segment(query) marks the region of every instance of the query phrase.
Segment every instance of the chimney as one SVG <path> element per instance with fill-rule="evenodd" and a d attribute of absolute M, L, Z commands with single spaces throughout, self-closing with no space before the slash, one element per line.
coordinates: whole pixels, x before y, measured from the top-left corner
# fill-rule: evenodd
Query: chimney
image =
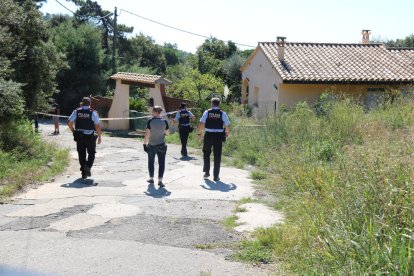
<path fill-rule="evenodd" d="M 276 43 L 278 47 L 278 58 L 281 62 L 282 61 L 284 60 L 285 48 L 285 43 L 286 37 L 282 37 L 278 36 L 277 39 Z"/>
<path fill-rule="evenodd" d="M 362 30 L 362 44 L 370 44 L 370 37 L 371 31 L 369 30 Z"/>

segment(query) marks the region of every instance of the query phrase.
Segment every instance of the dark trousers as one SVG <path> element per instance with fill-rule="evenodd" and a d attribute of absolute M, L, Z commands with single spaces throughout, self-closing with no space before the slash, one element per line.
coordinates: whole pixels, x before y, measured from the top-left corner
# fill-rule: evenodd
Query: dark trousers
<path fill-rule="evenodd" d="M 223 138 L 223 133 L 212 133 L 206 132 L 204 136 L 203 155 L 204 162 L 204 166 L 203 170 L 206 174 L 210 172 L 210 156 L 213 148 L 214 162 L 214 169 L 213 173 L 215 178 L 219 177 L 221 161 L 222 152 Z"/>
<path fill-rule="evenodd" d="M 90 168 L 92 167 L 95 159 L 96 147 L 96 141 L 97 137 L 94 135 L 86 135 L 82 134 L 78 136 L 77 141 L 77 149 L 79 158 L 79 162 L 81 167 L 81 171 L 83 171 L 84 167 L 86 166 Z"/>
<path fill-rule="evenodd" d="M 181 153 L 183 156 L 187 156 L 188 152 L 187 151 L 187 145 L 190 132 L 190 126 L 179 126 L 179 133 L 182 147 L 181 149 Z"/>
<path fill-rule="evenodd" d="M 157 155 L 159 168 L 158 173 L 158 178 L 162 178 L 164 174 L 165 168 L 165 162 L 167 149 L 167 145 L 163 144 L 159 144 L 161 145 L 148 145 L 148 168 L 150 177 L 152 178 L 154 177 L 154 173 L 155 167 L 154 169 L 155 159 L 155 155 L 156 157 Z"/>

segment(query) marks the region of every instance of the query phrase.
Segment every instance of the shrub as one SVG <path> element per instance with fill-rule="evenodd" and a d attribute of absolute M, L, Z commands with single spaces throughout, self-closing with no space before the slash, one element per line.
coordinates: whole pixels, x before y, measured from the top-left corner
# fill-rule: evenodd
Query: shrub
<path fill-rule="evenodd" d="M 129 103 L 130 109 L 133 110 L 141 112 L 145 112 L 148 111 L 148 103 L 146 99 L 144 98 L 130 98 Z"/>

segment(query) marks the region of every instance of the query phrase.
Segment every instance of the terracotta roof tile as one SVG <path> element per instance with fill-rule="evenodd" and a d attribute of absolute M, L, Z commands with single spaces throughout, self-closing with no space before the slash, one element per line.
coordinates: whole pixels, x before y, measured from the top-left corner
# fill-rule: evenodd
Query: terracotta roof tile
<path fill-rule="evenodd" d="M 414 49 L 387 49 L 383 44 L 344 44 L 322 43 L 285 43 L 285 53 L 283 62 L 278 60 L 278 47 L 276 42 L 263 42 L 258 44 L 274 67 L 278 71 L 284 82 L 409 82 L 414 83 Z"/>
<path fill-rule="evenodd" d="M 165 84 L 171 84 L 171 81 L 162 77 L 162 76 L 155 75 L 141 74 L 135 73 L 119 72 L 109 77 L 112 79 L 117 79 L 139 83 L 152 84 L 156 84 L 160 83 Z"/>

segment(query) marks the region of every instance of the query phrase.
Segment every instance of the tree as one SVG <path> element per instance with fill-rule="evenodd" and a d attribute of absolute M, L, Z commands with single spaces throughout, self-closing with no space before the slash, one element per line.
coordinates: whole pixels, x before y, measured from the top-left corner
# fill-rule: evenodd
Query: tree
<path fill-rule="evenodd" d="M 165 43 L 163 49 L 163 53 L 165 57 L 167 65 L 177 65 L 180 61 L 180 52 L 177 48 L 177 44 L 175 44 Z"/>
<path fill-rule="evenodd" d="M 369 42 L 374 43 L 380 43 L 384 44 L 388 47 L 414 47 L 414 34 L 411 34 L 402 39 L 390 40 L 384 38 L 380 36 L 375 37 Z"/>
<path fill-rule="evenodd" d="M 0 77 L 0 124 L 4 124 L 19 118 L 23 115 L 24 111 L 24 101 L 22 95 L 21 84 L 14 82 L 10 80 L 6 81 L 4 78 Z"/>
<path fill-rule="evenodd" d="M 114 34 L 115 25 L 113 12 L 106 10 L 102 9 L 101 5 L 96 1 L 86 0 L 70 0 L 74 3 L 79 7 L 75 14 L 76 21 L 80 24 L 89 23 L 93 23 L 97 25 L 102 33 L 102 45 L 105 52 L 105 69 L 109 70 L 111 64 L 112 46 Z M 117 24 L 116 32 L 116 36 L 119 48 L 123 48 L 128 42 L 126 35 L 133 32 L 133 27 L 127 26 L 123 24 Z"/>
<path fill-rule="evenodd" d="M 390 47 L 414 47 L 414 34 L 412 34 L 402 39 L 390 40 L 385 42 L 386 45 Z"/>
<path fill-rule="evenodd" d="M 189 74 L 176 84 L 172 88 L 170 94 L 173 96 L 190 100 L 196 101 L 200 104 L 205 100 L 211 97 L 216 96 L 223 96 L 224 84 L 221 80 L 210 74 L 202 74 L 196 70 L 192 70 L 190 74 Z"/>
<path fill-rule="evenodd" d="M 91 24 L 82 24 L 77 27 L 73 20 L 69 20 L 60 25 L 53 30 L 53 41 L 58 49 L 65 54 L 68 64 L 68 68 L 59 72 L 57 77 L 59 90 L 60 90 L 59 99 L 62 109 L 72 109 L 77 106 L 80 99 L 84 96 L 88 96 L 92 94 L 99 95 L 105 93 L 105 86 L 107 79 L 104 74 L 104 51 L 101 46 L 102 36 L 100 32 L 97 32 L 96 27 Z"/>
<path fill-rule="evenodd" d="M 224 80 L 225 79 L 225 75 L 223 67 L 223 61 L 228 58 L 237 52 L 237 46 L 232 42 L 228 42 L 227 44 L 223 41 L 215 38 L 206 39 L 206 41 L 197 49 L 198 65 L 198 69 L 202 74 L 208 73 L 213 75 Z"/>
<path fill-rule="evenodd" d="M 129 42 L 125 49 L 120 49 L 120 53 L 123 59 L 123 62 L 132 66 L 138 63 L 140 67 L 146 67 L 153 68 L 156 74 L 164 74 L 166 71 L 167 63 L 162 50 L 160 46 L 156 45 L 154 40 L 150 36 L 146 36 L 141 33 L 141 34 L 131 38 L 127 41 Z"/>
<path fill-rule="evenodd" d="M 224 62 L 225 82 L 229 87 L 230 94 L 227 100 L 229 102 L 240 102 L 241 98 L 241 89 L 242 75 L 240 70 L 246 59 L 239 54 L 235 53 L 228 59 Z"/>
<path fill-rule="evenodd" d="M 3 61 L 7 61 L 7 66 L 3 65 L 1 71 L 9 71 L 5 79 L 22 84 L 21 88 L 26 110 L 31 113 L 47 105 L 46 99 L 55 92 L 55 78 L 57 71 L 63 67 L 64 63 L 62 57 L 58 53 L 55 47 L 50 41 L 47 26 L 43 20 L 41 14 L 38 10 L 35 2 L 31 1 L 20 1 L 4 0 L 0 6 L 0 25 L 5 38 L 0 40 L 0 55 Z M 7 82 L 15 92 L 18 88 L 11 83 Z"/>

